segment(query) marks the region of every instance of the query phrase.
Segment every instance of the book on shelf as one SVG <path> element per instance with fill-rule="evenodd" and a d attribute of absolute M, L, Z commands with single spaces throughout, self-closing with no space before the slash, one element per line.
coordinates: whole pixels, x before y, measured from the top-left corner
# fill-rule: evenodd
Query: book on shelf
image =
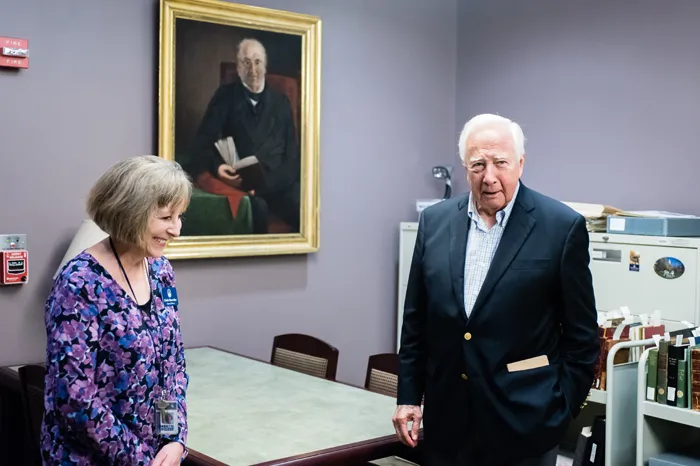
<path fill-rule="evenodd" d="M 649 351 L 647 370 L 647 392 L 646 399 L 653 402 L 700 412 L 700 331 L 695 327 L 665 333 L 662 337 L 657 339 L 657 346 Z"/>
<path fill-rule="evenodd" d="M 584 426 L 582 429 L 577 439 L 576 447 L 574 453 L 574 457 L 572 462 L 572 466 L 584 466 L 590 463 L 586 456 L 586 452 L 590 453 L 592 448 L 591 446 L 592 426 Z"/>
<path fill-rule="evenodd" d="M 606 419 L 604 415 L 599 415 L 594 418 L 592 424 L 590 437 L 587 441 L 583 457 L 584 462 L 581 464 L 588 466 L 604 466 L 606 444 L 605 446 Z"/>
<path fill-rule="evenodd" d="M 266 182 L 266 178 L 261 164 L 255 155 L 247 156 L 240 159 L 233 139 L 234 138 L 230 137 L 216 141 L 215 146 L 217 150 L 226 164 L 231 166 L 235 172 L 241 179 L 241 184 L 240 189 L 244 191 L 249 191 L 263 188 Z"/>
<path fill-rule="evenodd" d="M 661 311 L 656 311 L 650 315 L 633 316 L 628 307 L 624 306 L 619 310 L 599 313 L 599 321 L 598 336 L 600 347 L 600 355 L 595 368 L 595 374 L 592 388 L 606 391 L 607 383 L 607 359 L 611 348 L 620 342 L 650 339 L 655 335 L 664 335 L 665 327 L 661 322 Z M 640 347 L 618 349 L 612 362 L 615 365 L 638 361 L 644 348 Z"/>
<path fill-rule="evenodd" d="M 658 351 L 657 364 L 656 389 L 656 401 L 665 405 L 667 401 L 667 394 L 666 396 L 668 377 L 668 346 L 669 342 L 664 339 L 659 341 Z"/>

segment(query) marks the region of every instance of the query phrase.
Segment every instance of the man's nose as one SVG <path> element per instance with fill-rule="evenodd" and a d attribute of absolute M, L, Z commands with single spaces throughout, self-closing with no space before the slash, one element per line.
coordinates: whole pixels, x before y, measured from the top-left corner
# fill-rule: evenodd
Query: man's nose
<path fill-rule="evenodd" d="M 489 164 L 485 166 L 483 182 L 487 184 L 494 184 L 497 180 L 495 174 L 495 170 L 493 166 L 494 165 Z"/>

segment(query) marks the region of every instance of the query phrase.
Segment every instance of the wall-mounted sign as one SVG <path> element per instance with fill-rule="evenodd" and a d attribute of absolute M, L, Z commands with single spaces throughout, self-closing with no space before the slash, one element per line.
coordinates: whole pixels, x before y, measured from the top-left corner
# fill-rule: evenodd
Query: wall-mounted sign
<path fill-rule="evenodd" d="M 685 268 L 684 264 L 678 259 L 671 257 L 664 257 L 654 261 L 654 272 L 659 276 L 665 279 L 676 279 L 680 277 L 684 274 Z"/>
<path fill-rule="evenodd" d="M 28 41 L 24 39 L 0 37 L 0 67 L 21 68 L 27 69 L 29 65 L 29 54 Z"/>

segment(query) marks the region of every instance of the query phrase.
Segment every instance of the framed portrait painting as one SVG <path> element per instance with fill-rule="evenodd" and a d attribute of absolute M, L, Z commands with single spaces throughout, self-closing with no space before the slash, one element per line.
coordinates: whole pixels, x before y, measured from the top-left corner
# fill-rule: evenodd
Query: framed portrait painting
<path fill-rule="evenodd" d="M 192 198 L 185 214 L 180 237 L 169 244 L 165 254 L 168 258 L 179 259 L 312 253 L 319 248 L 319 154 L 321 21 L 317 17 L 217 0 L 160 0 L 159 156 L 179 163 L 190 175 L 194 186 Z"/>

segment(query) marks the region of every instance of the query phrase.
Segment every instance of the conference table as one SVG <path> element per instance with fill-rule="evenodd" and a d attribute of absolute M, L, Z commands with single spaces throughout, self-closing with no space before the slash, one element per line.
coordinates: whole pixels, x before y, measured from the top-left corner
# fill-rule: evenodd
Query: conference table
<path fill-rule="evenodd" d="M 371 392 L 359 387 L 315 377 L 272 365 L 268 363 L 212 347 L 186 348 L 187 371 L 190 379 L 187 395 L 189 432 L 187 445 L 189 452 L 186 464 L 195 466 L 250 465 L 306 465 L 359 464 L 376 459 L 406 453 L 406 449 L 397 440 L 391 420 L 396 404 L 395 398 Z M 0 367 L 0 390 L 4 390 L 3 400 L 5 404 L 18 401 L 11 394 L 19 395 L 17 367 Z M 1 407 L 4 428 L 1 437 L 7 441 L 9 434 L 17 435 L 17 406 L 10 406 L 10 415 Z M 5 431 L 13 416 L 15 432 Z"/>

